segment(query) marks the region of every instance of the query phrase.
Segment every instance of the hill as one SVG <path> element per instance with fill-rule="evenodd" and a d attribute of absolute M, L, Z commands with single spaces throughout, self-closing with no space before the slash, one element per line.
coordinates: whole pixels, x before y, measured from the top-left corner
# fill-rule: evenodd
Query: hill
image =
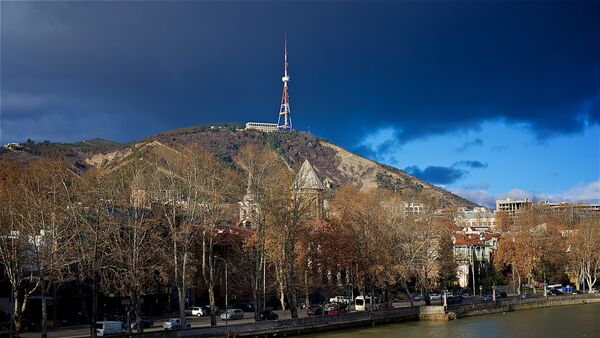
<path fill-rule="evenodd" d="M 408 195 L 423 192 L 433 196 L 440 200 L 444 206 L 452 207 L 463 206 L 475 206 L 472 202 L 412 176 L 401 170 L 361 157 L 325 140 L 318 138 L 311 134 L 302 132 L 280 133 L 265 133 L 231 126 L 210 127 L 200 126 L 169 131 L 148 137 L 134 144 L 120 144 L 104 140 L 91 140 L 71 144 L 39 143 L 31 144 L 25 143 L 22 151 L 5 151 L 0 157 L 12 157 L 21 160 L 31 160 L 38 157 L 60 157 L 82 168 L 93 166 L 107 170 L 113 170 L 133 159 L 159 157 L 166 152 L 176 151 L 190 144 L 198 144 L 231 166 L 236 167 L 235 158 L 240 149 L 247 144 L 267 145 L 276 151 L 292 169 L 298 170 L 304 160 L 308 159 L 314 167 L 320 179 L 332 190 L 343 184 L 353 184 L 364 190 L 379 188 L 389 189 Z"/>

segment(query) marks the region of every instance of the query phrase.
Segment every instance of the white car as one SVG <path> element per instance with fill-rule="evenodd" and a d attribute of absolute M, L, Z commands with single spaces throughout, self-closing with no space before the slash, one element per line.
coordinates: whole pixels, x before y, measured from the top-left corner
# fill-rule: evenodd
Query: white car
<path fill-rule="evenodd" d="M 441 294 L 437 293 L 431 293 L 429 296 L 431 300 L 441 300 Z"/>
<path fill-rule="evenodd" d="M 243 319 L 244 317 L 244 312 L 240 309 L 230 309 L 225 312 L 220 315 L 222 316 L 220 316 L 222 320 L 228 320 Z"/>
<path fill-rule="evenodd" d="M 191 307 L 189 310 L 189 315 L 193 316 L 197 316 L 199 317 L 204 316 L 206 315 L 205 310 L 201 307 Z M 186 311 L 186 315 L 188 315 L 188 311 Z"/>
<path fill-rule="evenodd" d="M 179 330 L 184 328 L 191 328 L 191 324 L 186 322 L 184 323 L 183 324 L 180 318 L 171 318 L 164 322 L 163 323 L 163 328 L 166 330 Z"/>

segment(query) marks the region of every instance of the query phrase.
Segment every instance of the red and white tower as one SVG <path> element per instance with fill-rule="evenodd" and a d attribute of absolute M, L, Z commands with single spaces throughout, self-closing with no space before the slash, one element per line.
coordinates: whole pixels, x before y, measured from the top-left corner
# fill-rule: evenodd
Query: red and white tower
<path fill-rule="evenodd" d="M 283 91 L 278 120 L 277 126 L 277 130 L 282 131 L 291 131 L 292 129 L 291 113 L 290 108 L 288 90 L 288 83 L 290 78 L 288 74 L 287 48 L 287 39 L 286 37 L 284 47 L 284 76 L 282 77 L 283 87 Z"/>

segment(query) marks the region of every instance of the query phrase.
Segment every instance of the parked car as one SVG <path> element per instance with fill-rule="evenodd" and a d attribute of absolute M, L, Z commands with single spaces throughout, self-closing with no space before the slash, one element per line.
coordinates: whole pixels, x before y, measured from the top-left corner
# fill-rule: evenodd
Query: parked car
<path fill-rule="evenodd" d="M 307 310 L 307 315 L 310 316 L 323 315 L 323 310 L 322 306 L 318 305 L 311 305 Z"/>
<path fill-rule="evenodd" d="M 153 326 L 154 325 L 154 321 L 152 318 L 148 317 L 144 317 L 140 318 L 140 323 L 143 328 L 148 328 Z M 131 323 L 131 328 L 133 329 L 137 329 L 137 325 L 135 321 Z"/>
<path fill-rule="evenodd" d="M 522 299 L 531 298 L 531 295 L 526 293 L 524 293 L 520 295 L 519 298 Z"/>
<path fill-rule="evenodd" d="M 547 295 L 551 296 L 554 295 L 558 296 L 563 295 L 563 292 L 560 290 L 556 289 L 552 289 L 547 291 Z"/>
<path fill-rule="evenodd" d="M 421 293 L 414 293 L 413 295 L 412 293 L 412 298 L 414 301 L 418 301 L 422 300 L 423 297 Z"/>
<path fill-rule="evenodd" d="M 507 293 L 505 292 L 501 292 L 497 295 L 501 298 L 505 298 L 507 297 Z"/>
<path fill-rule="evenodd" d="M 430 301 L 431 300 L 441 300 L 441 294 L 437 293 L 433 293 L 429 294 Z"/>
<path fill-rule="evenodd" d="M 97 336 L 105 336 L 123 333 L 127 332 L 125 324 L 119 321 L 101 321 L 96 323 L 96 332 Z"/>
<path fill-rule="evenodd" d="M 447 297 L 447 301 L 448 305 L 461 304 L 463 301 L 464 300 L 463 296 L 459 295 L 455 295 L 453 296 L 449 296 Z"/>
<path fill-rule="evenodd" d="M 481 297 L 481 300 L 484 302 L 489 302 L 493 300 L 493 299 L 492 295 L 486 294 Z"/>
<path fill-rule="evenodd" d="M 329 303 L 324 306 L 323 310 L 324 314 L 328 315 L 332 315 L 346 313 L 348 312 L 348 305 L 343 303 Z"/>
<path fill-rule="evenodd" d="M 194 306 L 185 310 L 185 315 L 188 316 L 199 316 L 197 317 L 203 316 L 207 314 L 205 309 L 202 308 L 204 307 L 198 306 Z"/>
<path fill-rule="evenodd" d="M 279 319 L 279 315 L 271 310 L 269 309 L 265 309 L 267 310 L 263 310 L 260 314 L 260 319 L 264 321 L 265 320 L 275 320 Z"/>
<path fill-rule="evenodd" d="M 221 314 L 220 318 L 223 320 L 230 320 L 243 319 L 244 317 L 244 312 L 240 309 L 228 309 L 227 311 Z"/>
<path fill-rule="evenodd" d="M 336 296 L 329 299 L 329 303 L 340 303 L 349 304 L 353 301 L 349 298 L 351 297 L 343 296 Z"/>
<path fill-rule="evenodd" d="M 475 297 L 472 294 L 468 293 L 463 293 L 462 297 L 466 300 L 468 299 L 472 299 Z"/>
<path fill-rule="evenodd" d="M 180 330 L 184 328 L 191 328 L 191 324 L 187 322 L 183 323 L 182 322 L 180 318 L 171 318 L 166 321 L 164 321 L 162 327 L 166 330 Z"/>

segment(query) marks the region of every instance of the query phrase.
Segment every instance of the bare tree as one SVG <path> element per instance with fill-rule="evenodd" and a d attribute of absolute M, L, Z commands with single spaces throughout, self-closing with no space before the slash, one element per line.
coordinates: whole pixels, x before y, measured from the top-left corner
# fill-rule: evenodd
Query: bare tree
<path fill-rule="evenodd" d="M 20 331 L 22 315 L 26 310 L 30 296 L 38 289 L 40 283 L 31 266 L 30 242 L 26 234 L 26 225 L 23 218 L 23 208 L 25 208 L 23 192 L 20 186 L 24 170 L 23 165 L 7 160 L 1 160 L 0 165 L 0 259 L 11 286 L 11 294 L 13 302 L 12 320 L 15 325 L 16 330 Z"/>
<path fill-rule="evenodd" d="M 148 183 L 149 175 L 145 169 L 133 166 L 116 173 L 115 181 L 112 187 L 113 197 L 116 202 L 116 209 L 112 211 L 113 226 L 109 231 L 109 258 L 106 266 L 103 270 L 105 275 L 104 282 L 107 289 L 116 290 L 122 295 L 130 298 L 130 310 L 127 317 L 128 330 L 131 330 L 131 309 L 135 316 L 135 326 L 138 332 L 143 332 L 143 326 L 140 322 L 141 316 L 141 295 L 150 291 L 151 286 L 157 281 L 166 281 L 165 274 L 163 268 L 163 256 L 150 248 L 162 247 L 164 241 L 159 227 L 159 223 L 153 216 L 149 198 L 146 193 L 150 188 Z"/>
<path fill-rule="evenodd" d="M 39 279 L 42 305 L 42 337 L 47 337 L 47 299 L 49 290 L 56 287 L 66 274 L 69 262 L 66 248 L 71 244 L 71 231 L 72 219 L 67 209 L 69 201 L 73 199 L 72 188 L 72 180 L 74 176 L 62 162 L 47 160 L 39 160 L 29 165 L 26 171 L 21 186 L 24 196 L 24 203 L 27 207 L 22 214 L 25 225 L 25 233 L 30 241 L 32 264 Z"/>
<path fill-rule="evenodd" d="M 576 225 L 574 234 L 569 240 L 571 247 L 570 254 L 577 263 L 581 278 L 587 286 L 587 290 L 590 294 L 598 278 L 598 274 L 600 270 L 600 218 L 596 215 L 589 214 Z"/>
<path fill-rule="evenodd" d="M 102 280 L 110 255 L 110 246 L 109 235 L 113 227 L 113 213 L 117 208 L 112 187 L 111 176 L 107 176 L 97 169 L 89 168 L 77 182 L 74 186 L 76 198 L 69 208 L 75 220 L 75 224 L 72 228 L 73 238 L 72 245 L 67 248 L 70 259 L 77 265 L 76 275 L 82 285 L 90 284 L 92 299 L 90 321 L 90 335 L 96 337 L 96 322 L 98 318 L 98 296 L 103 280 Z M 81 294 L 82 302 L 86 298 Z M 84 311 L 87 307 L 82 304 Z"/>
<path fill-rule="evenodd" d="M 259 320 L 261 299 L 259 293 L 261 286 L 261 279 L 264 275 L 266 263 L 265 246 L 265 225 L 267 216 L 268 204 L 268 196 L 271 186 L 277 183 L 277 172 L 286 166 L 278 155 L 266 147 L 251 144 L 242 148 L 236 160 L 245 172 L 247 179 L 247 192 L 245 198 L 248 205 L 256 235 L 252 240 L 254 251 L 253 290 L 254 303 L 256 304 L 255 315 L 255 320 Z"/>

